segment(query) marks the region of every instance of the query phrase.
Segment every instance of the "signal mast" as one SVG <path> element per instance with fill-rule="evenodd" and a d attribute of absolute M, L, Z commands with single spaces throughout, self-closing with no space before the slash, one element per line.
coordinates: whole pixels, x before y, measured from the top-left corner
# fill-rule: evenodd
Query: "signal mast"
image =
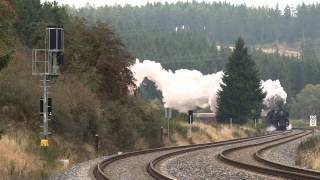
<path fill-rule="evenodd" d="M 40 145 L 42 147 L 48 147 L 48 137 L 49 133 L 48 122 L 52 114 L 52 99 L 48 95 L 48 91 L 50 78 L 58 76 L 60 73 L 59 69 L 62 64 L 63 66 L 64 58 L 64 31 L 63 26 L 48 26 L 46 29 L 45 45 L 45 49 L 32 49 L 32 75 L 36 75 L 42 77 L 42 83 L 41 88 L 43 88 L 43 97 L 40 98 L 40 114 L 43 119 L 43 124 L 39 127 L 42 127 L 42 135 Z"/>

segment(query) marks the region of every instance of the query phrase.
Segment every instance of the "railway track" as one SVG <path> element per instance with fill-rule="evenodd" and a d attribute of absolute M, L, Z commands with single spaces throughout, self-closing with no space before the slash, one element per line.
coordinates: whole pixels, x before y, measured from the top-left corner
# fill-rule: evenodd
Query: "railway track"
<path fill-rule="evenodd" d="M 245 138 L 212 143 L 164 148 L 153 149 L 126 153 L 104 160 L 93 168 L 93 174 L 96 179 L 159 179 L 175 179 L 167 174 L 161 172 L 159 166 L 163 161 L 182 154 L 199 151 L 205 149 L 221 147 L 238 144 L 237 148 L 230 148 L 224 151 L 219 154 L 220 159 L 229 164 L 236 165 L 236 162 L 229 162 L 231 152 L 235 154 L 238 147 L 245 148 L 247 147 L 240 144 L 246 143 L 248 147 L 254 147 L 258 144 L 266 148 L 268 144 L 274 142 L 276 139 L 279 140 L 288 141 L 292 139 L 301 137 L 310 133 L 300 130 L 294 130 L 296 131 L 279 132 L 257 137 L 249 138 Z M 261 151 L 257 152 L 254 159 L 260 159 L 256 161 L 271 166 L 271 162 L 263 159 L 261 154 L 267 149 L 261 149 Z M 245 168 L 248 170 L 253 170 L 249 168 Z M 271 145 L 277 144 L 275 142 Z M 274 174 L 266 173 L 272 175 Z"/>
<path fill-rule="evenodd" d="M 274 176 L 279 176 L 284 178 L 295 179 L 320 179 L 320 172 L 301 168 L 283 165 L 272 161 L 268 160 L 262 155 L 264 151 L 281 144 L 301 138 L 308 135 L 312 133 L 311 131 L 303 131 L 292 136 L 286 136 L 275 141 L 268 141 L 252 145 L 238 146 L 240 147 L 232 148 L 223 151 L 219 154 L 219 158 L 223 161 L 239 168 L 241 168 L 256 172 L 267 174 Z M 238 155 L 241 154 L 241 156 Z"/>

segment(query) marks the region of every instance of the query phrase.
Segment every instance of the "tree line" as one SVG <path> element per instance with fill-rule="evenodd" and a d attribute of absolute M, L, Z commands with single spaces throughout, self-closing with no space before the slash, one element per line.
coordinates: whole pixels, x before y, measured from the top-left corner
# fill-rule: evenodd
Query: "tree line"
<path fill-rule="evenodd" d="M 76 9 L 69 8 L 70 13 L 88 19 L 89 25 L 100 19 L 111 24 L 115 31 L 122 36 L 133 36 L 137 34 L 151 33 L 155 35 L 172 32 L 178 30 L 187 30 L 199 34 L 205 34 L 208 39 L 221 43 L 227 43 L 232 44 L 240 35 L 250 44 L 272 43 L 276 40 L 290 43 L 300 41 L 304 38 L 307 39 L 319 38 L 319 30 L 320 24 L 317 20 L 320 16 L 320 4 L 305 5 L 304 2 L 296 7 L 290 7 L 288 4 L 284 9 L 264 7 L 255 8 L 244 5 L 234 5 L 224 2 L 214 2 L 210 3 L 193 1 L 193 2 L 161 3 L 149 3 L 142 7 L 128 5 L 124 6 L 107 6 L 94 8 L 89 5 L 87 7 Z"/>
<path fill-rule="evenodd" d="M 320 23 L 315 19 L 320 16 L 320 6 L 316 4 L 308 5 L 302 4 L 294 8 L 288 6 L 284 9 L 263 7 L 257 8 L 247 7 L 243 5 L 232 5 L 228 3 L 218 3 L 194 2 L 190 3 L 178 2 L 174 4 L 150 3 L 142 7 L 126 6 L 109 6 L 94 8 L 90 6 L 78 9 L 67 8 L 70 14 L 86 18 L 89 26 L 98 21 L 107 22 L 118 35 L 134 57 L 153 60 L 161 62 L 165 68 L 174 70 L 183 68 L 200 70 L 203 74 L 214 73 L 224 69 L 226 62 L 231 53 L 229 46 L 240 36 L 245 40 L 261 74 L 262 79 L 279 79 L 290 97 L 294 97 L 306 84 L 316 84 L 320 82 L 319 61 L 319 53 L 320 48 L 318 27 Z M 278 43 L 284 43 L 288 47 L 294 47 L 298 50 L 300 49 L 301 57 L 294 57 L 282 56 L 278 53 L 266 54 L 255 49 L 255 45 Z M 148 91 L 153 95 L 157 92 Z M 151 96 L 147 93 L 146 98 Z M 146 83 L 151 86 L 150 82 Z"/>

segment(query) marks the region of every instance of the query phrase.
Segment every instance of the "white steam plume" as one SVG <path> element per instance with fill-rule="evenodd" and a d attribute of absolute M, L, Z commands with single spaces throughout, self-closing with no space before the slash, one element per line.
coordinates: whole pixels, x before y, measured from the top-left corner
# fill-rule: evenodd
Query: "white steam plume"
<path fill-rule="evenodd" d="M 264 81 L 262 81 L 263 92 L 266 92 L 266 96 L 263 102 L 267 107 L 274 107 L 277 100 L 283 100 L 284 103 L 286 103 L 287 93 L 286 93 L 281 85 L 280 81 L 278 80 L 273 81 L 269 79 L 270 80 Z"/>
<path fill-rule="evenodd" d="M 210 106 L 211 110 L 215 113 L 217 93 L 220 89 L 220 85 L 222 82 L 223 71 L 212 74 L 204 75 L 200 72 L 196 70 L 179 69 L 174 72 L 163 69 L 160 63 L 148 60 L 141 62 L 137 59 L 135 64 L 131 68 L 132 71 L 136 80 L 135 84 L 139 87 L 145 77 L 156 83 L 157 88 L 162 92 L 165 107 L 173 108 L 181 112 L 186 112 L 197 107 L 205 107 Z M 281 86 L 279 81 L 266 80 L 268 81 L 262 81 L 263 92 L 266 92 L 267 96 L 264 102 L 268 107 L 269 99 L 275 96 L 281 97 L 285 101 L 287 95 Z"/>

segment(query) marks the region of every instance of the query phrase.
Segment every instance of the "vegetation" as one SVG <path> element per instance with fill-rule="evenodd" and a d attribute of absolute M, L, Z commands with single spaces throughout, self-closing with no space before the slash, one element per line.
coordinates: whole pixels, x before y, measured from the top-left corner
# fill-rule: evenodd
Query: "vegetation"
<path fill-rule="evenodd" d="M 84 19 L 69 16 L 64 7 L 59 6 L 56 2 L 40 4 L 39 0 L 29 2 L 18 0 L 13 0 L 12 4 L 18 19 L 16 30 L 23 43 L 30 47 L 43 47 L 45 25 L 52 24 L 63 24 L 66 32 L 65 37 L 65 59 L 68 59 L 62 69 L 62 75 L 52 80 L 52 90 L 51 95 L 53 99 L 53 120 L 50 124 L 51 131 L 62 136 L 67 140 L 76 144 L 86 143 L 93 144 L 93 138 L 96 133 L 105 141 L 101 141 L 101 153 L 112 152 L 119 150 L 132 150 L 139 147 L 135 146 L 137 139 L 144 139 L 145 146 L 155 147 L 159 145 L 158 133 L 151 135 L 155 131 L 159 131 L 161 119 L 160 109 L 156 106 L 146 102 L 137 97 L 130 96 L 129 88 L 134 89 L 132 72 L 128 69 L 133 59 L 119 39 L 106 24 L 99 22 L 88 28 Z M 6 70 L 0 76 L 1 80 L 0 88 L 3 92 L 0 98 L 0 106 L 5 109 L 3 116 L 11 122 L 26 122 L 30 128 L 39 127 L 40 119 L 37 110 L 38 99 L 40 96 L 40 91 L 37 80 L 31 76 L 31 67 L 24 64 L 29 64 L 25 59 L 29 59 L 30 49 L 24 51 L 19 49 L 14 59 Z"/>
<path fill-rule="evenodd" d="M 309 119 L 307 119 L 308 117 L 304 119 L 290 119 L 290 124 L 293 126 L 291 127 L 298 128 L 302 128 L 309 127 Z"/>
<path fill-rule="evenodd" d="M 0 132 L 0 144 L 1 154 L 9 157 L 0 156 L 1 171 L 0 176 L 12 179 L 41 179 L 46 178 L 59 170 L 56 159 L 69 159 L 71 164 L 93 158 L 98 155 L 94 151 L 94 135 L 99 133 L 100 141 L 100 154 L 109 154 L 119 151 L 131 151 L 135 149 L 160 147 L 160 129 L 162 118 L 162 114 L 158 104 L 145 101 L 138 96 L 133 96 L 129 90 L 134 90 L 133 77 L 128 68 L 133 61 L 133 57 L 128 53 L 116 34 L 114 34 L 106 24 L 98 22 L 93 27 L 87 27 L 84 19 L 69 16 L 64 8 L 55 3 L 47 3 L 41 4 L 38 0 L 29 1 L 13 0 L 13 1 L 0 1 L 0 7 L 11 11 L 12 15 L 0 16 L 0 24 L 9 23 L 6 29 L 0 26 L 0 63 L 2 70 L 0 74 Z M 53 100 L 53 114 L 49 127 L 52 134 L 49 138 L 49 149 L 41 150 L 39 146 L 41 118 L 38 111 L 39 99 L 41 95 L 39 78 L 31 76 L 31 48 L 43 48 L 44 44 L 45 27 L 50 24 L 63 24 L 65 29 L 65 59 L 68 59 L 62 69 L 62 74 L 58 77 L 52 78 L 50 82 L 50 95 Z M 25 127 L 24 131 L 19 136 L 24 143 L 12 138 L 19 127 Z M 11 150 L 21 154 L 8 154 L 4 152 L 9 143 L 13 144 Z M 26 162 L 35 162 L 34 167 L 26 168 Z M 7 12 L 0 10 L 1 14 Z"/>
<path fill-rule="evenodd" d="M 320 170 L 320 135 L 316 135 L 316 136 L 309 137 L 306 141 L 304 141 L 299 145 L 298 150 L 298 154 L 296 160 L 296 164 L 311 169 Z"/>
<path fill-rule="evenodd" d="M 225 69 L 228 74 L 233 65 L 227 65 L 227 58 L 233 52 L 229 47 L 230 42 L 240 35 L 250 44 L 269 43 L 279 40 L 289 43 L 294 42 L 299 43 L 302 34 L 298 32 L 303 26 L 306 40 L 303 49 L 302 58 L 282 56 L 278 53 L 268 55 L 255 49 L 248 49 L 264 79 L 271 78 L 279 78 L 292 98 L 307 84 L 319 84 L 320 63 L 317 58 L 316 42 L 310 41 L 320 32 L 309 29 L 309 24 L 316 26 L 318 22 L 310 22 L 310 17 L 305 14 L 317 15 L 318 6 L 299 6 L 297 16 L 292 16 L 291 10 L 287 9 L 285 15 L 278 14 L 279 10 L 263 8 L 257 9 L 220 3 L 207 4 L 203 3 L 149 4 L 143 7 L 105 7 L 96 9 L 88 7 L 77 10 L 47 2 L 41 4 L 39 0 L 1 0 L 0 5 L 0 148 L 0 175 L 9 179 L 44 179 L 60 170 L 56 163 L 57 159 L 69 159 L 71 164 L 98 156 L 94 151 L 94 134 L 100 134 L 100 154 L 110 154 L 114 152 L 156 147 L 160 147 L 160 127 L 166 125 L 162 114 L 163 110 L 161 101 L 144 101 L 162 96 L 154 87 L 154 83 L 147 81 L 145 86 L 135 89 L 133 76 L 129 69 L 135 58 L 158 60 L 167 68 L 176 69 L 183 68 L 198 69 L 205 73 L 212 73 Z M 61 76 L 50 79 L 50 95 L 53 100 L 53 114 L 49 127 L 53 134 L 49 138 L 49 148 L 45 151 L 39 147 L 41 119 L 38 110 L 39 99 L 41 95 L 38 78 L 31 75 L 31 48 L 44 48 L 45 26 L 53 24 L 62 24 L 65 29 L 65 65 L 61 68 Z M 170 122 L 173 130 L 171 142 L 178 144 L 208 142 L 256 134 L 255 130 L 235 126 L 236 131 L 232 132 L 226 125 L 195 123 L 193 140 L 188 139 L 186 122 Z M 241 55 L 243 62 L 250 64 L 247 68 L 252 74 L 244 74 L 251 77 L 253 90 L 259 91 L 254 63 L 247 54 L 247 51 L 239 41 L 239 45 L 230 60 L 235 63 L 234 58 Z M 231 115 L 242 120 L 256 116 L 260 108 L 261 97 L 255 96 L 256 103 L 247 106 L 243 117 L 236 113 Z M 293 107 L 299 107 L 309 96 L 298 96 Z M 173 111 L 174 118 L 184 119 L 183 115 Z M 235 73 L 242 74 L 242 70 Z M 30 165 L 26 162 L 35 162 Z"/>
<path fill-rule="evenodd" d="M 79 9 L 71 9 L 72 14 L 87 18 L 90 25 L 99 19 L 101 19 L 113 25 L 114 29 L 120 34 L 132 38 L 138 34 L 147 36 L 152 33 L 153 35 L 162 34 L 175 31 L 177 26 L 181 30 L 186 30 L 196 34 L 205 34 L 208 39 L 224 43 L 231 43 L 241 35 L 249 43 L 272 43 L 277 40 L 289 43 L 298 41 L 304 38 L 309 39 L 318 38 L 320 34 L 317 30 L 320 24 L 316 19 L 320 16 L 319 12 L 320 4 L 307 5 L 303 4 L 293 8 L 288 6 L 282 10 L 277 7 L 276 8 L 262 7 L 258 8 L 248 7 L 244 5 L 234 5 L 224 2 L 201 2 L 193 1 L 191 2 L 178 2 L 174 4 L 164 3 L 150 3 L 141 7 L 136 7 L 128 5 L 123 7 L 119 6 L 109 6 L 101 7 L 96 9 L 90 6 Z"/>
<path fill-rule="evenodd" d="M 232 118 L 233 122 L 241 124 L 245 123 L 249 119 L 255 119 L 259 118 L 262 108 L 262 101 L 265 96 L 260 86 L 260 81 L 258 77 L 258 72 L 255 66 L 254 62 L 248 54 L 248 50 L 245 46 L 244 42 L 240 37 L 235 44 L 235 49 L 230 57 L 222 78 L 221 91 L 218 92 L 217 107 L 217 120 L 221 122 L 229 122 L 229 119 Z"/>
<path fill-rule="evenodd" d="M 68 16 L 64 7 L 58 5 L 57 2 L 50 3 L 45 1 L 42 5 L 40 0 L 31 0 L 27 2 L 23 0 L 12 0 L 10 1 L 14 8 L 17 16 L 17 22 L 16 30 L 20 37 L 20 40 L 26 45 L 30 47 L 34 48 L 35 42 L 39 37 L 37 37 L 43 29 L 45 24 L 64 24 L 68 20 Z"/>
<path fill-rule="evenodd" d="M 173 118 L 175 119 L 171 119 L 170 130 L 171 128 L 170 135 L 170 141 L 169 143 L 166 137 L 165 144 L 172 145 L 172 144 L 179 145 L 206 143 L 219 141 L 244 137 L 250 137 L 256 135 L 262 135 L 255 132 L 257 132 L 252 126 L 246 125 L 244 126 L 234 125 L 232 130 L 229 125 L 216 123 L 212 122 L 203 122 L 200 120 L 195 120 L 192 126 L 192 138 L 189 137 L 189 126 L 186 121 L 177 117 Z"/>
<path fill-rule="evenodd" d="M 319 101 L 320 95 L 320 87 L 319 83 L 318 85 L 307 84 L 302 90 L 296 97 L 293 101 L 292 106 L 292 113 L 293 111 L 295 117 L 299 118 L 303 118 L 308 119 L 309 117 L 309 115 L 318 115 L 316 116 L 320 117 L 319 111 L 320 109 L 320 105 L 318 99 Z"/>
<path fill-rule="evenodd" d="M 15 32 L 14 23 L 15 16 L 14 9 L 10 6 L 10 1 L 6 1 L 1 2 L 0 5 L 0 23 L 1 21 L 0 28 L 0 70 L 4 68 L 8 65 L 10 59 L 13 52 L 14 47 L 17 46 L 14 44 L 18 41 L 15 40 Z"/>
<path fill-rule="evenodd" d="M 287 92 L 289 99 L 299 93 L 306 84 L 320 84 L 319 39 L 319 23 L 315 18 L 320 16 L 320 4 L 308 5 L 301 4 L 293 9 L 289 6 L 284 9 L 263 7 L 259 8 L 247 7 L 243 5 L 233 5 L 226 3 L 195 2 L 178 2 L 174 4 L 165 4 L 157 3 L 139 7 L 134 7 L 129 5 L 124 7 L 118 6 L 94 8 L 89 6 L 78 9 L 68 8 L 70 14 L 86 18 L 89 26 L 100 20 L 109 24 L 113 31 L 117 33 L 132 55 L 140 59 L 148 59 L 161 62 L 165 68 L 174 70 L 183 68 L 200 70 L 204 74 L 213 73 L 223 70 L 231 53 L 229 46 L 233 45 L 234 40 L 240 36 L 247 42 L 252 59 L 256 62 L 262 80 L 279 79 Z M 154 98 L 156 91 L 151 83 L 147 82 L 141 89 L 144 97 Z M 275 50 L 268 55 L 257 49 L 261 47 Z M 281 53 L 282 48 L 297 53 L 285 56 Z"/>

